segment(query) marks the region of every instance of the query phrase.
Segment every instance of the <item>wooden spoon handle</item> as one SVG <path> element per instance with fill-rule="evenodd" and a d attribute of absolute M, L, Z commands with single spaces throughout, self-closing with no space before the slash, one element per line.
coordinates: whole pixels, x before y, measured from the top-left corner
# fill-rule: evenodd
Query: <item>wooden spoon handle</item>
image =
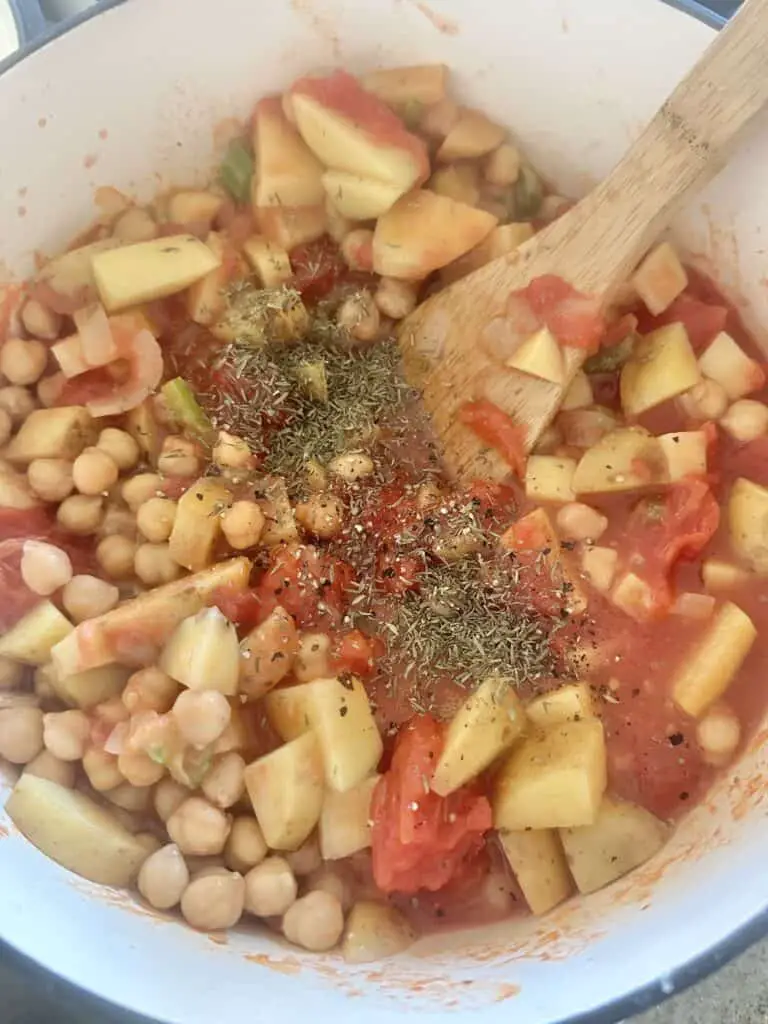
<path fill-rule="evenodd" d="M 686 194 L 703 186 L 726 162 L 729 142 L 768 101 L 768 0 L 747 0 L 666 102 L 610 175 L 586 199 L 552 226 L 552 238 L 547 238 L 547 247 L 555 256 L 553 272 L 562 264 L 574 284 L 584 292 L 609 296 L 613 287 L 624 280 L 671 219 Z M 579 267 L 578 280 L 573 280 L 573 267 Z"/>

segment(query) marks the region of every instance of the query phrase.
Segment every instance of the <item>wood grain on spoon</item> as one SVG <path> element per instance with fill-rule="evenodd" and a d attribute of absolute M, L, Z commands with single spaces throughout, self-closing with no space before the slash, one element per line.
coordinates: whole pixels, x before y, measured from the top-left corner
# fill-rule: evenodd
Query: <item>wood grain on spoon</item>
<path fill-rule="evenodd" d="M 444 447 L 447 466 L 457 477 L 501 479 L 509 475 L 509 465 L 457 420 L 458 409 L 468 401 L 487 397 L 526 429 L 526 445 L 529 450 L 554 416 L 568 386 L 588 354 L 583 350 L 564 347 L 565 379 L 561 386 L 507 368 L 502 360 L 505 305 L 510 295 L 541 275 L 555 274 L 605 308 L 658 235 L 668 224 L 683 200 L 705 184 L 727 160 L 729 143 L 768 100 L 768 0 L 747 0 L 738 15 L 724 28 L 606 180 L 577 205 L 514 252 L 498 258 L 423 303 L 402 323 L 399 336 L 407 378 L 419 389 Z"/>

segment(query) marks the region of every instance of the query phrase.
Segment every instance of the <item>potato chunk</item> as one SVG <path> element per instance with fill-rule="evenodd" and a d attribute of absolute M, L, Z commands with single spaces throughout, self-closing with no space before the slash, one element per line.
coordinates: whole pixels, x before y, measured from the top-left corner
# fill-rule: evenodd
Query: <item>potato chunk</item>
<path fill-rule="evenodd" d="M 565 602 L 570 612 L 575 614 L 584 611 L 588 604 L 588 598 L 578 573 L 567 551 L 562 549 L 559 536 L 547 512 L 539 507 L 510 526 L 501 537 L 499 542 L 502 547 L 517 554 L 524 562 L 532 553 L 541 554 L 551 573 L 552 583 L 561 588 Z"/>
<path fill-rule="evenodd" d="M 526 831 L 500 832 L 499 837 L 504 852 L 532 913 L 539 915 L 546 913 L 567 898 L 574 889 L 558 834 L 554 829 Z"/>
<path fill-rule="evenodd" d="M 65 616 L 48 600 L 41 602 L 25 615 L 6 633 L 0 639 L 0 656 L 31 665 L 43 665 L 50 660 L 52 649 L 73 631 L 73 626 Z"/>
<path fill-rule="evenodd" d="M 121 693 L 132 671 L 130 668 L 115 664 L 98 667 L 60 679 L 54 669 L 50 673 L 51 685 L 57 696 L 66 704 L 87 710 Z"/>
<path fill-rule="evenodd" d="M 658 436 L 658 440 L 667 462 L 670 483 L 682 480 L 685 476 L 704 476 L 707 471 L 707 459 L 708 443 L 706 434 L 702 429 L 692 431 L 678 431 Z"/>
<path fill-rule="evenodd" d="M 765 382 L 765 373 L 758 363 L 747 355 L 736 341 L 727 332 L 720 332 L 699 358 L 699 369 L 704 376 L 719 383 L 730 399 L 734 401 L 762 388 Z"/>
<path fill-rule="evenodd" d="M 577 464 L 574 459 L 549 455 L 530 455 L 527 461 L 525 479 L 526 496 L 534 501 L 544 501 L 564 503 L 575 500 L 572 483 Z"/>
<path fill-rule="evenodd" d="M 146 846 L 125 829 L 112 815 L 78 791 L 65 788 L 47 779 L 25 773 L 17 782 L 5 806 L 7 813 L 16 826 L 35 847 L 62 866 L 94 882 L 114 886 L 127 886 L 134 880 L 149 851 Z"/>
<path fill-rule="evenodd" d="M 318 824 L 323 804 L 323 765 L 320 747 L 314 734 L 309 732 L 248 765 L 244 774 L 246 787 L 257 819 L 269 848 L 277 850 L 297 850 Z"/>
<path fill-rule="evenodd" d="M 654 316 L 664 311 L 685 288 L 688 282 L 686 271 L 670 243 L 664 242 L 651 251 L 644 259 L 631 279 L 631 283 L 648 309 Z"/>
<path fill-rule="evenodd" d="M 318 829 L 321 854 L 324 860 L 342 859 L 371 845 L 371 831 L 370 808 L 373 791 L 380 777 L 377 773 L 343 793 L 330 790 L 326 791 Z"/>
<path fill-rule="evenodd" d="M 671 691 L 673 699 L 679 708 L 695 718 L 700 717 L 727 689 L 749 652 L 757 636 L 757 630 L 749 616 L 733 603 L 727 601 L 715 614 L 709 622 L 704 636 L 685 657 L 673 677 Z"/>
<path fill-rule="evenodd" d="M 565 369 L 562 351 L 557 340 L 547 327 L 543 327 L 524 341 L 506 362 L 507 366 L 527 374 L 559 385 L 563 382 Z"/>
<path fill-rule="evenodd" d="M 734 482 L 729 497 L 727 509 L 729 534 L 734 553 L 745 561 L 753 570 L 762 575 L 768 574 L 768 489 L 742 476 Z"/>
<path fill-rule="evenodd" d="M 598 719 L 587 719 L 582 721 L 565 723 L 529 737 L 511 753 L 495 780 L 493 799 L 494 823 L 496 828 L 506 831 L 568 827 L 593 823 L 606 786 L 606 756 L 603 726 Z"/>
<path fill-rule="evenodd" d="M 463 703 L 454 716 L 448 728 L 442 752 L 431 782 L 431 789 L 442 796 L 448 795 L 481 773 L 523 733 L 525 726 L 525 712 L 509 680 L 495 677 L 485 680 Z"/>
<path fill-rule="evenodd" d="M 202 570 L 212 562 L 214 545 L 221 532 L 221 512 L 228 507 L 232 499 L 232 492 L 217 479 L 204 477 L 196 481 L 180 498 L 169 542 L 169 551 L 174 561 L 192 571 Z"/>
<path fill-rule="evenodd" d="M 592 824 L 559 830 L 569 867 L 580 893 L 588 894 L 606 886 L 648 860 L 664 845 L 668 834 L 666 825 L 644 808 L 606 795 L 600 806 L 597 817 Z"/>
<path fill-rule="evenodd" d="M 587 683 L 579 682 L 564 685 L 555 690 L 537 697 L 526 705 L 525 711 L 528 718 L 533 724 L 541 728 L 547 728 L 564 723 L 596 717 L 595 709 L 591 690 Z"/>
<path fill-rule="evenodd" d="M 585 452 L 577 467 L 572 480 L 573 491 L 578 494 L 616 493 L 642 489 L 668 482 L 669 474 L 666 458 L 658 440 L 641 427 L 630 427 L 612 430 Z"/>
<path fill-rule="evenodd" d="M 89 445 L 95 441 L 95 429 L 91 415 L 84 406 L 63 406 L 54 408 L 34 410 L 26 419 L 3 453 L 3 457 L 10 462 L 25 465 L 37 459 L 50 458 L 73 460 Z"/>
<path fill-rule="evenodd" d="M 307 710 L 307 697 L 304 685 L 293 685 L 278 688 L 271 691 L 264 696 L 264 705 L 269 722 L 277 734 L 285 741 L 293 740 L 310 729 L 310 722 Z"/>
<path fill-rule="evenodd" d="M 347 963 L 360 964 L 368 963 L 393 956 L 405 950 L 415 942 L 416 935 L 406 918 L 395 908 L 387 904 L 368 901 L 361 901 L 354 905 L 349 914 L 341 947 L 343 958 Z"/>
<path fill-rule="evenodd" d="M 629 359 L 622 368 L 620 385 L 622 408 L 627 416 L 636 416 L 690 389 L 700 381 L 701 375 L 697 361 L 683 324 L 676 322 L 662 327 L 643 337 L 637 342 Z"/>

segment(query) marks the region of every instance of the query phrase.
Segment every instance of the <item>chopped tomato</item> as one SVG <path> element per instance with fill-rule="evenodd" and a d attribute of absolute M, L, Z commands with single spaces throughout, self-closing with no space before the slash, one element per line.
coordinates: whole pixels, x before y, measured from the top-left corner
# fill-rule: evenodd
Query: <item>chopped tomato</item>
<path fill-rule="evenodd" d="M 331 657 L 331 664 L 334 672 L 349 672 L 355 675 L 364 676 L 370 675 L 374 669 L 376 660 L 384 651 L 384 645 L 378 638 L 369 636 L 356 629 L 338 635 L 334 640 Z"/>
<path fill-rule="evenodd" d="M 425 568 L 425 559 L 423 555 L 415 554 L 399 554 L 395 551 L 385 550 L 380 553 L 377 560 L 376 585 L 382 591 L 389 594 L 400 595 L 412 590 L 418 589 L 420 578 Z"/>
<path fill-rule="evenodd" d="M 491 805 L 475 786 L 465 786 L 446 797 L 439 796 L 428 788 L 444 742 L 444 727 L 428 714 L 414 718 L 401 728 L 396 743 L 391 765 L 375 787 L 371 808 L 373 871 L 377 886 L 384 892 L 415 893 L 422 889 L 436 891 L 464 875 L 484 849 L 484 835 L 492 826 Z"/>
<path fill-rule="evenodd" d="M 730 474 L 734 477 L 744 476 L 751 480 L 764 486 L 768 486 L 768 437 L 762 436 L 742 445 L 729 446 L 727 457 L 727 463 Z"/>
<path fill-rule="evenodd" d="M 162 481 L 159 488 L 166 497 L 177 501 L 192 485 L 195 481 L 196 477 L 180 476 L 167 476 Z"/>
<path fill-rule="evenodd" d="M 605 327 L 605 332 L 601 340 L 601 347 L 606 348 L 611 347 L 620 343 L 629 335 L 637 329 L 638 323 L 638 317 L 632 313 L 625 313 L 609 324 Z"/>
<path fill-rule="evenodd" d="M 605 325 L 598 301 L 579 292 L 557 275 L 543 275 L 532 280 L 528 286 L 517 293 L 526 299 L 532 310 L 547 327 L 561 344 L 594 352 L 598 349 L 605 330 Z"/>
<path fill-rule="evenodd" d="M 349 271 L 341 256 L 339 249 L 329 237 L 325 236 L 318 240 L 295 248 L 289 253 L 294 275 L 291 283 L 302 295 L 307 302 L 314 303 L 324 298 L 349 275 Z"/>
<path fill-rule="evenodd" d="M 255 591 L 261 602 L 262 618 L 266 617 L 278 604 L 294 617 L 299 627 L 338 624 L 348 604 L 355 574 L 350 565 L 309 545 L 280 546 L 272 552 L 270 562 Z"/>
<path fill-rule="evenodd" d="M 637 311 L 639 329 L 641 333 L 647 333 L 667 324 L 682 322 L 686 329 L 691 345 L 695 352 L 699 353 L 710 343 L 719 332 L 725 329 L 728 318 L 728 308 L 722 305 L 714 305 L 696 298 L 688 292 L 682 292 L 663 313 L 653 317 L 644 308 Z"/>
<path fill-rule="evenodd" d="M 253 590 L 238 590 L 231 586 L 224 586 L 215 590 L 210 600 L 210 604 L 218 608 L 227 619 L 239 627 L 246 634 L 264 619 L 262 598 Z"/>
<path fill-rule="evenodd" d="M 522 479 L 525 473 L 525 455 L 526 433 L 524 426 L 516 423 L 511 417 L 492 402 L 485 398 L 466 403 L 459 409 L 459 420 L 470 429 L 485 443 L 499 452 L 516 475 Z"/>

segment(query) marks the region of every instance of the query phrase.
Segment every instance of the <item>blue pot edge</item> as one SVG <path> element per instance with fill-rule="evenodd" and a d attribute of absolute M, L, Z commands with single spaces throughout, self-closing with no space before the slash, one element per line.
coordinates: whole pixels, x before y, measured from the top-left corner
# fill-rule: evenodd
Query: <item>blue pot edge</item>
<path fill-rule="evenodd" d="M 552 1024 L 618 1024 L 628 1016 L 633 1016 L 657 1006 L 673 995 L 677 995 L 708 977 L 768 934 L 768 909 L 764 909 L 722 941 L 669 974 L 593 1010 L 563 1019 Z M 53 28 L 49 28 L 37 5 L 35 9 L 41 18 L 23 15 L 25 0 L 10 0 L 20 37 L 25 41 L 18 51 L 0 63 L 0 76 L 26 57 L 80 25 L 126 2 L 126 0 L 101 0 L 99 6 L 87 10 Z M 727 18 L 696 0 L 661 0 L 669 5 L 717 29 L 726 24 Z M 87 998 L 94 1007 L 108 1005 L 124 1010 L 137 1022 L 150 1020 L 118 1004 L 107 1001 L 56 974 L 63 984 Z M 14 951 L 22 960 L 47 970 L 34 959 Z M 30 38 L 29 32 L 41 32 Z"/>

